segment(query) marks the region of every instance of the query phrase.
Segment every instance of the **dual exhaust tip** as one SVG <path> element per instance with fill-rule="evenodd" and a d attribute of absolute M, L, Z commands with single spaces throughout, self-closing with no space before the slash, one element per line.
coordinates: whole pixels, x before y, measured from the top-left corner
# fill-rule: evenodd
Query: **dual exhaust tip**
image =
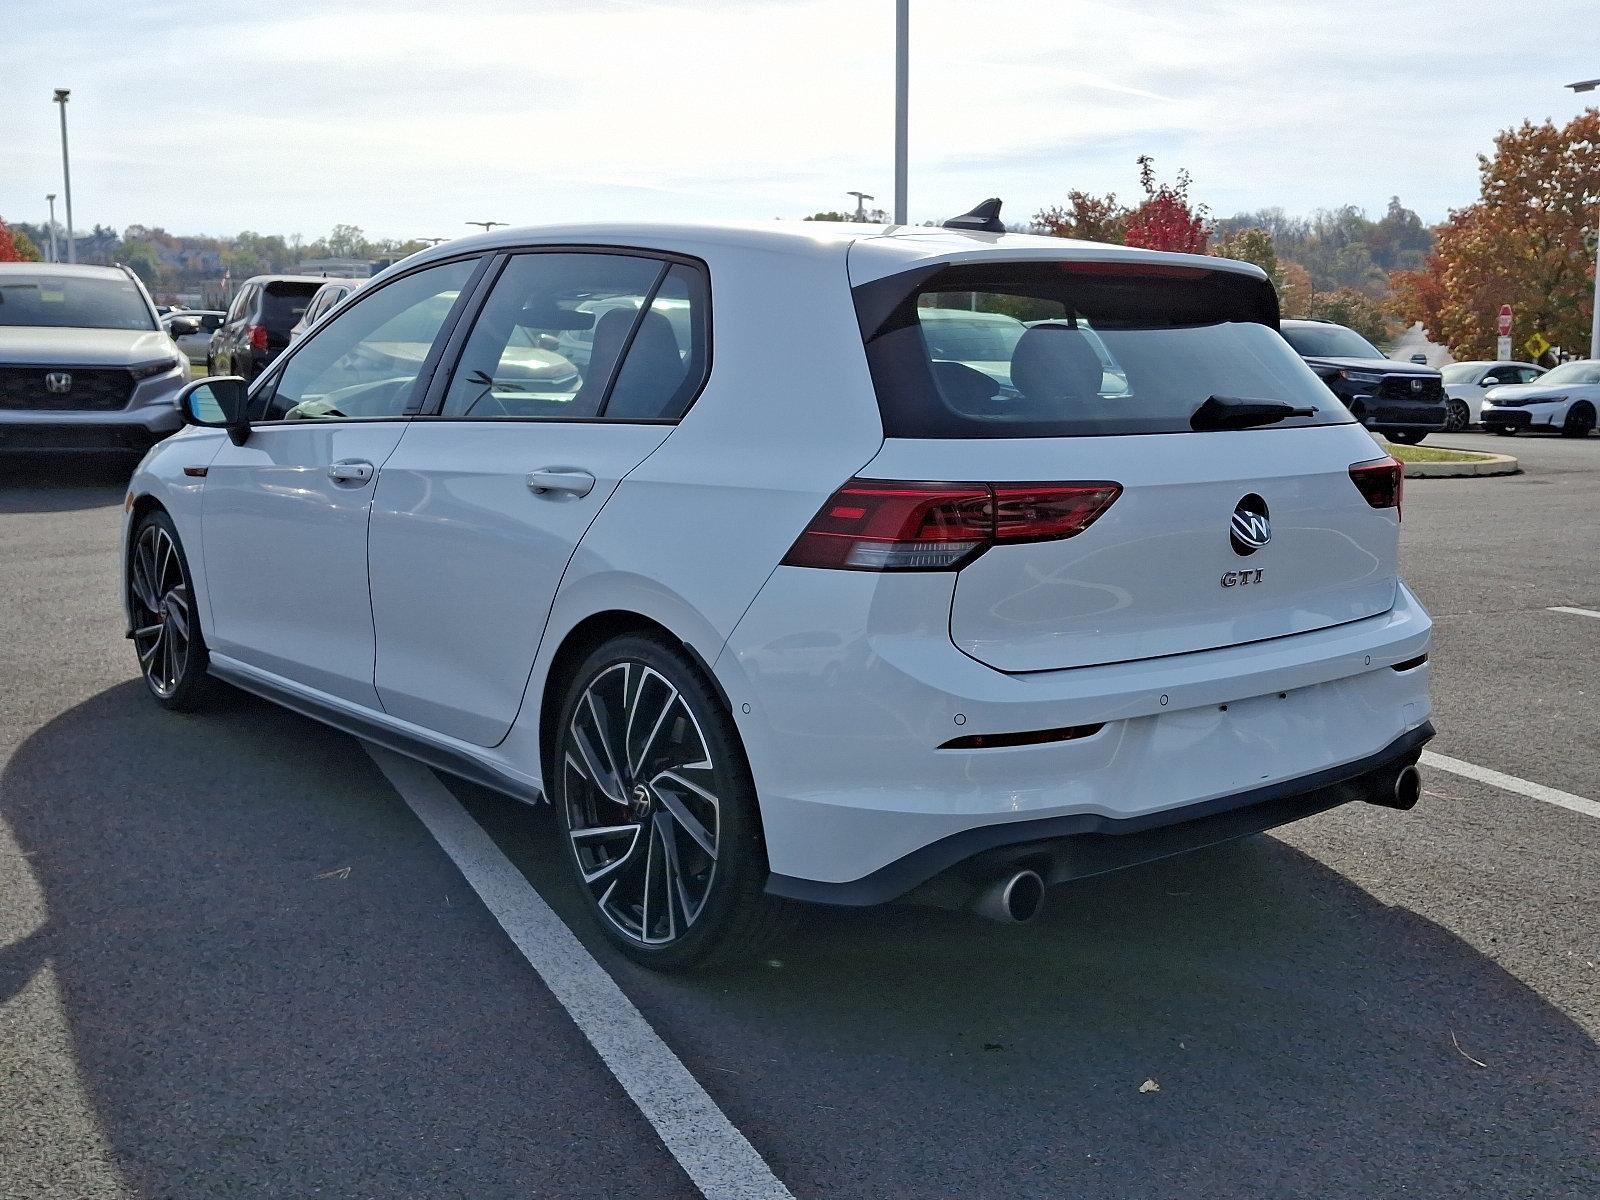
<path fill-rule="evenodd" d="M 1000 923 L 1019 924 L 1033 920 L 1043 908 L 1046 890 L 1044 880 L 1036 870 L 1020 869 L 993 880 L 980 891 L 971 905 L 973 912 Z M 1397 773 L 1387 795 L 1380 791 L 1373 802 L 1402 811 L 1413 809 L 1420 799 L 1422 788 L 1420 770 L 1414 765 L 1408 765 Z"/>

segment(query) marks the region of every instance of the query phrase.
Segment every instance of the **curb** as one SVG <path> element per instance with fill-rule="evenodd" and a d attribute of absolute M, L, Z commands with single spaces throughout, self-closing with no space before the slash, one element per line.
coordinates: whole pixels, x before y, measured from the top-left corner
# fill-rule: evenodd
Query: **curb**
<path fill-rule="evenodd" d="M 1408 479 L 1417 478 L 1438 478 L 1510 475 L 1520 473 L 1520 465 L 1515 456 L 1485 453 L 1483 461 L 1449 462 L 1420 462 L 1404 464 L 1404 477 Z"/>

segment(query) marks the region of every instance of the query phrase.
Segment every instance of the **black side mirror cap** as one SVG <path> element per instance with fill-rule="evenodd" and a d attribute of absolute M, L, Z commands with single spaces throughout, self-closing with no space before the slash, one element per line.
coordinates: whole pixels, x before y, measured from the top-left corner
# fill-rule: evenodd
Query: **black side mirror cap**
<path fill-rule="evenodd" d="M 248 439 L 250 428 L 247 413 L 247 387 L 245 379 L 235 376 L 213 376 L 191 382 L 179 391 L 175 401 L 186 424 L 202 427 L 226 429 L 235 445 L 241 445 Z"/>

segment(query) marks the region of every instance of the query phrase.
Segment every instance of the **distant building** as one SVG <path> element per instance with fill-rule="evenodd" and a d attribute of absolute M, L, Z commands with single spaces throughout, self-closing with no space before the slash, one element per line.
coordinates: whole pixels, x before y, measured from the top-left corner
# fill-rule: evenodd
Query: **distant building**
<path fill-rule="evenodd" d="M 338 258 L 330 257 L 301 261 L 294 269 L 294 273 L 302 275 L 365 279 L 374 274 L 374 265 L 370 260 L 362 258 Z"/>

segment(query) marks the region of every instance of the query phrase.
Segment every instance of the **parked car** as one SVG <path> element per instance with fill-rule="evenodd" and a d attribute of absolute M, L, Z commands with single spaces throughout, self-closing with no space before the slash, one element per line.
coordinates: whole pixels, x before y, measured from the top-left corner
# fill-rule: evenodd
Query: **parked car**
<path fill-rule="evenodd" d="M 1576 438 L 1586 437 L 1596 427 L 1596 413 L 1600 406 L 1600 360 L 1577 360 L 1562 364 L 1544 373 L 1532 382 L 1494 387 L 1485 393 L 1479 418 L 1485 429 L 1508 437 L 1523 431 L 1545 430 Z"/>
<path fill-rule="evenodd" d="M 1471 361 L 1455 363 L 1444 367 L 1441 372 L 1447 397 L 1447 410 L 1446 432 L 1458 432 L 1478 423 L 1480 409 L 1485 392 L 1492 387 L 1533 382 L 1545 374 L 1545 369 L 1531 364 L 1509 361 Z"/>
<path fill-rule="evenodd" d="M 289 332 L 289 339 L 291 343 L 299 339 L 312 324 L 345 297 L 361 286 L 364 280 L 339 278 L 326 280 L 317 290 L 296 323 Z"/>
<path fill-rule="evenodd" d="M 163 327 L 178 345 L 192 364 L 206 364 L 212 334 L 221 326 L 225 313 L 219 310 L 180 310 L 161 317 Z"/>
<path fill-rule="evenodd" d="M 251 278 L 242 285 L 226 311 L 223 322 L 212 335 L 207 357 L 208 374 L 235 375 L 248 381 L 257 378 L 290 343 L 290 332 L 306 310 L 313 296 L 328 281 L 322 277 L 264 275 Z"/>
<path fill-rule="evenodd" d="M 154 442 L 176 431 L 182 423 L 173 398 L 190 376 L 188 362 L 161 326 L 150 297 L 137 277 L 127 269 L 29 262 L 0 264 L 0 451 L 143 453 Z"/>
<path fill-rule="evenodd" d="M 1282 320 L 1282 335 L 1350 411 L 1366 428 L 1402 445 L 1420 443 L 1428 433 L 1441 431 L 1446 428 L 1447 412 L 1441 374 L 1435 369 L 1391 361 L 1357 332 L 1331 322 L 1308 320 Z"/>
<path fill-rule="evenodd" d="M 659 969 L 750 953 L 787 902 L 966 904 L 1004 921 L 1027 919 L 1051 885 L 1254 832 L 1353 800 L 1409 808 L 1420 794 L 1415 762 L 1429 737 L 1429 619 L 1396 573 L 1402 473 L 1277 333 L 1277 297 L 1263 272 L 1244 262 L 1016 235 L 773 224 L 768 227 L 606 226 L 494 231 L 407 258 L 321 321 L 255 381 L 200 380 L 182 397 L 188 428 L 145 460 L 128 493 L 123 602 L 145 687 L 163 706 L 196 706 L 213 676 L 517 797 L 552 801 L 572 882 L 600 929 L 626 954 Z M 962 348 L 934 342 L 922 302 L 958 290 L 983 310 L 1025 308 L 1039 318 L 1011 346 L 1005 390 Z M 545 345 L 593 323 L 592 351 L 580 370 Z M 1118 370 L 1109 373 L 1083 331 L 1090 322 Z"/>

